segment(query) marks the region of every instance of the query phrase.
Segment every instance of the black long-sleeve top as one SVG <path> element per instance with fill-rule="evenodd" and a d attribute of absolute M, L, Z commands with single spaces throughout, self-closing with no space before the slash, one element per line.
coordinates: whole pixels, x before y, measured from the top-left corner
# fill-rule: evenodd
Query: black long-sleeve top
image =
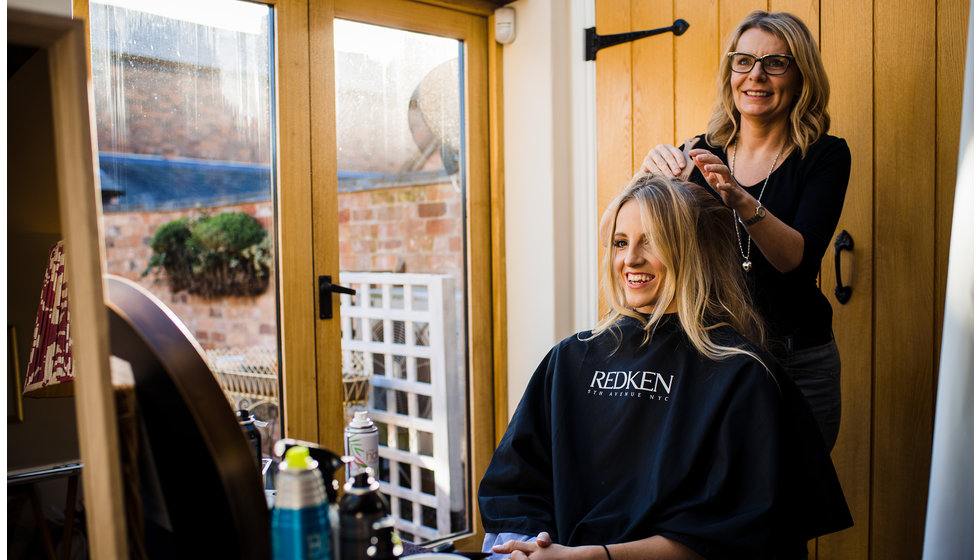
<path fill-rule="evenodd" d="M 843 139 L 824 134 L 808 149 L 805 159 L 796 148 L 780 166 L 773 171 L 761 202 L 769 212 L 800 233 L 805 241 L 802 261 L 796 269 L 784 274 L 775 269 L 753 243 L 750 255 L 753 266 L 748 278 L 756 305 L 767 322 L 771 334 L 778 337 L 793 336 L 816 344 L 830 341 L 832 334 L 832 307 L 816 283 L 823 257 L 832 239 L 841 215 L 849 179 L 851 160 L 849 148 Z M 730 167 L 724 148 L 710 146 L 702 134 L 694 147 L 709 150 Z M 717 196 L 699 171 L 695 166 L 689 180 L 701 185 Z M 753 185 L 741 185 L 757 200 L 765 180 Z M 743 251 L 748 237 L 744 228 L 733 220 L 733 228 L 739 226 Z"/>

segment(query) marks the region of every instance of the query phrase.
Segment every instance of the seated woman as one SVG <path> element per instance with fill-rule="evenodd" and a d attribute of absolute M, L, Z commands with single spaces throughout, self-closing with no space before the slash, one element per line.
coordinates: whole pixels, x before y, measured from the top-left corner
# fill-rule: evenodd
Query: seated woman
<path fill-rule="evenodd" d="M 487 537 L 485 549 L 514 558 L 575 558 L 605 560 L 636 558 L 798 558 L 808 539 L 848 527 L 853 524 L 833 466 L 812 415 L 798 390 L 769 355 L 761 351 L 762 323 L 751 304 L 735 254 L 730 211 L 699 187 L 673 178 L 639 176 L 611 203 L 603 219 L 602 293 L 609 311 L 594 330 L 566 338 L 551 350 L 534 373 L 479 487 L 479 504 Z"/>

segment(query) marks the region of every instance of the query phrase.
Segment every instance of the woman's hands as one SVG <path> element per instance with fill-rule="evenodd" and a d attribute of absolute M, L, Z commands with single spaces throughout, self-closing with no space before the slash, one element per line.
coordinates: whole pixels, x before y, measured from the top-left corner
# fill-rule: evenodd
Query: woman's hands
<path fill-rule="evenodd" d="M 548 532 L 541 532 L 533 542 L 508 541 L 502 545 L 493 546 L 493 552 L 500 554 L 510 554 L 511 560 L 522 560 L 530 557 L 536 560 L 563 559 L 579 559 L 584 560 L 605 558 L 605 554 L 600 547 L 570 547 L 554 544 Z"/>
<path fill-rule="evenodd" d="M 536 560 L 560 559 L 565 560 L 607 560 L 607 554 L 602 546 L 590 545 L 571 547 L 553 544 L 549 533 L 542 531 L 533 542 L 510 541 L 493 547 L 493 552 L 499 554 L 510 554 L 511 560 L 523 560 L 529 558 Z M 704 560 L 701 556 L 685 545 L 659 535 L 637 541 L 616 544 L 616 549 L 610 555 L 617 560 L 635 560 L 655 558 L 666 560 Z"/>
<path fill-rule="evenodd" d="M 552 546 L 552 541 L 548 532 L 540 532 L 534 542 L 523 542 L 511 540 L 501 545 L 496 545 L 492 548 L 494 553 L 503 554 L 510 554 L 511 559 L 522 559 L 529 558 L 533 553 L 535 558 L 544 558 L 546 555 L 541 554 L 537 554 Z M 556 544 L 555 552 L 564 547 Z M 553 557 L 557 558 L 558 556 L 547 555 L 549 557 Z"/>
<path fill-rule="evenodd" d="M 795 269 L 802 260 L 804 248 L 804 239 L 800 233 L 770 213 L 765 219 L 747 229 L 754 243 L 773 266 L 779 271 L 785 273 Z M 710 186 L 719 194 L 725 205 L 734 210 L 742 220 L 749 220 L 754 214 L 759 202 L 742 187 L 738 184 L 727 165 L 715 154 L 703 149 L 691 149 L 690 156 Z"/>
<path fill-rule="evenodd" d="M 697 166 L 708 183 L 721 197 L 725 205 L 737 211 L 740 216 L 744 213 L 753 214 L 756 203 L 755 199 L 739 185 L 728 166 L 724 164 L 718 156 L 705 149 L 694 149 L 689 152 L 695 166 Z"/>
<path fill-rule="evenodd" d="M 688 179 L 694 167 L 690 154 L 691 149 L 697 142 L 697 138 L 693 138 L 684 143 L 683 149 L 679 149 L 673 145 L 663 144 L 658 145 L 649 151 L 642 163 L 638 174 L 649 173 L 666 177 L 676 177 L 684 180 Z"/>
<path fill-rule="evenodd" d="M 717 156 L 707 150 L 693 147 L 697 142 L 697 138 L 692 138 L 685 143 L 682 149 L 666 144 L 660 144 L 651 149 L 645 157 L 637 175 L 645 173 L 688 180 L 695 166 L 699 168 L 710 186 L 719 194 L 726 205 L 736 210 L 741 215 L 744 211 L 750 213 L 754 212 L 754 198 L 737 183 L 727 165 Z M 744 209 L 739 206 L 745 205 Z"/>

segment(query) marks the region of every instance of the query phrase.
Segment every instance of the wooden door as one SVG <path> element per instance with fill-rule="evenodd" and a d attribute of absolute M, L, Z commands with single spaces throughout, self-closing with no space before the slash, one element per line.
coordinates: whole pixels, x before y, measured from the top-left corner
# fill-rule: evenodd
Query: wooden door
<path fill-rule="evenodd" d="M 917 558 L 921 556 L 929 473 L 936 378 L 958 139 L 969 3 L 964 0 L 940 0 L 934 4 L 883 0 L 714 0 L 646 2 L 639 0 L 604 0 L 595 4 L 597 33 L 606 34 L 662 27 L 681 17 L 690 23 L 690 29 L 680 37 L 661 35 L 599 51 L 596 62 L 598 202 L 601 210 L 628 180 L 652 145 L 668 142 L 678 144 L 704 130 L 715 97 L 718 62 L 732 29 L 752 9 L 793 12 L 804 20 L 820 42 L 831 83 L 831 134 L 846 138 L 852 154 L 852 168 L 845 208 L 837 229 L 850 232 L 856 248 L 841 255 L 843 284 L 852 286 L 853 296 L 843 305 L 835 297 L 834 246 L 829 247 L 822 270 L 822 288 L 834 306 L 834 330 L 842 356 L 843 418 L 833 456 L 856 526 L 821 539 L 810 550 L 811 558 Z"/>
<path fill-rule="evenodd" d="M 427 235 L 436 233 L 437 223 L 412 222 L 422 230 L 392 229 L 433 208 L 450 207 L 434 214 L 445 226 L 448 221 L 466 232 L 455 240 L 461 245 L 459 262 L 434 264 L 427 270 L 417 269 L 408 246 L 403 249 L 407 259 L 400 265 L 405 273 L 428 273 L 459 272 L 460 280 L 453 289 L 459 294 L 461 320 L 444 326 L 446 331 L 459 331 L 459 355 L 466 365 L 448 373 L 464 376 L 461 387 L 464 391 L 449 405 L 456 414 L 445 425 L 431 426 L 439 416 L 430 411 L 430 418 L 408 418 L 416 408 L 423 408 L 414 391 L 409 404 L 410 387 L 428 385 L 439 382 L 408 377 L 378 381 L 385 369 L 395 371 L 395 366 L 384 366 L 374 371 L 373 391 L 389 389 L 389 398 L 398 390 L 405 407 L 404 411 L 390 399 L 389 420 L 375 414 L 377 407 L 372 410 L 372 417 L 386 433 L 389 453 L 403 455 L 403 461 L 391 460 L 391 472 L 404 467 L 400 474 L 387 475 L 382 462 L 380 478 L 392 488 L 392 510 L 399 509 L 398 532 L 404 536 L 406 532 L 402 523 L 424 509 L 441 510 L 435 490 L 430 491 L 431 503 L 417 488 L 424 474 L 411 455 L 428 455 L 417 462 L 427 461 L 434 452 L 419 452 L 423 436 L 439 438 L 431 433 L 420 434 L 419 426 L 434 431 L 448 429 L 448 423 L 459 424 L 466 440 L 462 454 L 462 475 L 451 483 L 434 478 L 442 486 L 438 492 L 452 491 L 463 495 L 461 508 L 452 512 L 460 518 L 449 528 L 443 529 L 441 520 L 427 527 L 439 531 L 439 537 L 415 532 L 409 540 L 423 542 L 431 538 L 453 538 L 461 549 L 476 549 L 482 544 L 482 529 L 475 505 L 477 483 L 488 465 L 494 446 L 494 418 L 492 408 L 478 405 L 492 399 L 495 359 L 492 333 L 495 326 L 485 317 L 493 317 L 501 295 L 497 290 L 502 273 L 491 259 L 501 244 L 491 229 L 501 219 L 491 207 L 491 199 L 500 187 L 491 176 L 491 159 L 499 154 L 493 140 L 498 131 L 492 124 L 490 113 L 491 63 L 496 55 L 489 52 L 492 40 L 488 35 L 491 11 L 484 5 L 444 6 L 442 2 L 415 2 L 404 0 L 334 0 L 310 3 L 310 130 L 313 159 L 311 172 L 313 233 L 312 258 L 318 275 L 329 275 L 338 280 L 343 272 L 396 271 L 379 260 L 362 269 L 353 259 L 343 260 L 354 252 L 375 255 L 374 245 L 361 239 L 362 246 L 344 242 L 353 237 L 353 227 L 341 228 L 341 215 L 357 212 L 375 212 L 384 218 L 372 223 L 362 219 L 359 228 L 385 229 L 420 238 L 423 245 Z M 337 100 L 350 91 L 343 88 L 350 82 L 341 72 L 359 72 L 381 85 L 387 82 L 379 77 L 386 68 L 378 66 L 377 71 L 356 70 L 353 65 L 339 66 L 336 61 L 337 47 L 350 43 L 352 27 L 369 36 L 369 29 L 383 29 L 404 41 L 406 35 L 445 39 L 457 44 L 462 87 L 458 103 L 462 108 L 455 123 L 447 122 L 445 129 L 462 126 L 458 147 L 459 171 L 455 178 L 440 178 L 431 193 L 441 193 L 442 198 L 426 198 L 422 191 L 404 190 L 406 185 L 399 184 L 398 189 L 362 191 L 370 196 L 347 200 L 346 212 L 338 193 L 338 173 L 345 170 L 338 154 L 338 147 L 344 139 L 341 110 L 357 112 L 348 105 L 338 105 Z M 344 425 L 342 401 L 341 326 L 339 321 L 324 320 L 318 323 L 316 331 L 317 371 L 316 397 L 318 404 L 320 441 L 340 448 Z M 376 126 L 377 120 L 358 118 L 356 126 L 364 136 L 394 134 Z M 400 319 L 405 326 L 416 315 L 410 304 L 402 309 L 393 309 L 388 318 Z M 382 281 L 365 280 L 357 285 L 362 298 L 372 298 L 365 285 L 383 292 Z M 374 319 L 386 319 L 378 313 L 381 309 L 358 304 L 364 314 L 372 314 Z M 386 156 L 380 142 L 369 150 L 373 159 Z M 332 301 L 334 318 L 342 316 L 339 296 Z M 383 342 L 405 348 L 405 339 L 395 345 L 390 334 L 383 334 Z M 400 414 L 406 426 L 384 423 Z M 403 300 L 417 298 L 421 280 L 417 280 L 415 296 L 406 291 Z M 374 210 L 367 203 L 373 195 L 381 202 Z M 400 113 L 409 109 L 408 103 L 398 107 L 398 118 L 409 119 Z M 348 29 L 347 41 L 341 41 L 337 30 Z M 428 203 L 413 206 L 395 204 L 404 201 Z M 358 94 L 371 95 L 380 91 L 366 88 Z M 448 295 L 449 305 L 455 305 L 457 295 Z M 382 330 L 395 330 L 389 319 Z M 448 246 L 452 241 L 444 235 L 441 239 Z M 395 299 L 390 293 L 377 299 Z M 366 109 L 378 110 L 375 106 L 364 105 Z M 396 439 L 408 446 L 394 445 Z M 338 19 L 344 23 L 342 28 L 336 26 Z M 429 245 L 439 243 L 429 237 Z M 421 63 L 417 56 L 411 63 Z"/>

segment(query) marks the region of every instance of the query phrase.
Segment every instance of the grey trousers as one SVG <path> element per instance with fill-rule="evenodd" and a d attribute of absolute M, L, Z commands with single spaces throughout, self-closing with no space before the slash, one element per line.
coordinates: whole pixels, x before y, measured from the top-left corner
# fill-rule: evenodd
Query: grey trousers
<path fill-rule="evenodd" d="M 838 435 L 841 417 L 841 389 L 840 385 L 841 361 L 836 343 L 833 339 L 825 344 L 790 352 L 777 358 L 790 378 L 795 382 L 810 406 L 825 442 L 828 452 L 832 450 Z"/>

